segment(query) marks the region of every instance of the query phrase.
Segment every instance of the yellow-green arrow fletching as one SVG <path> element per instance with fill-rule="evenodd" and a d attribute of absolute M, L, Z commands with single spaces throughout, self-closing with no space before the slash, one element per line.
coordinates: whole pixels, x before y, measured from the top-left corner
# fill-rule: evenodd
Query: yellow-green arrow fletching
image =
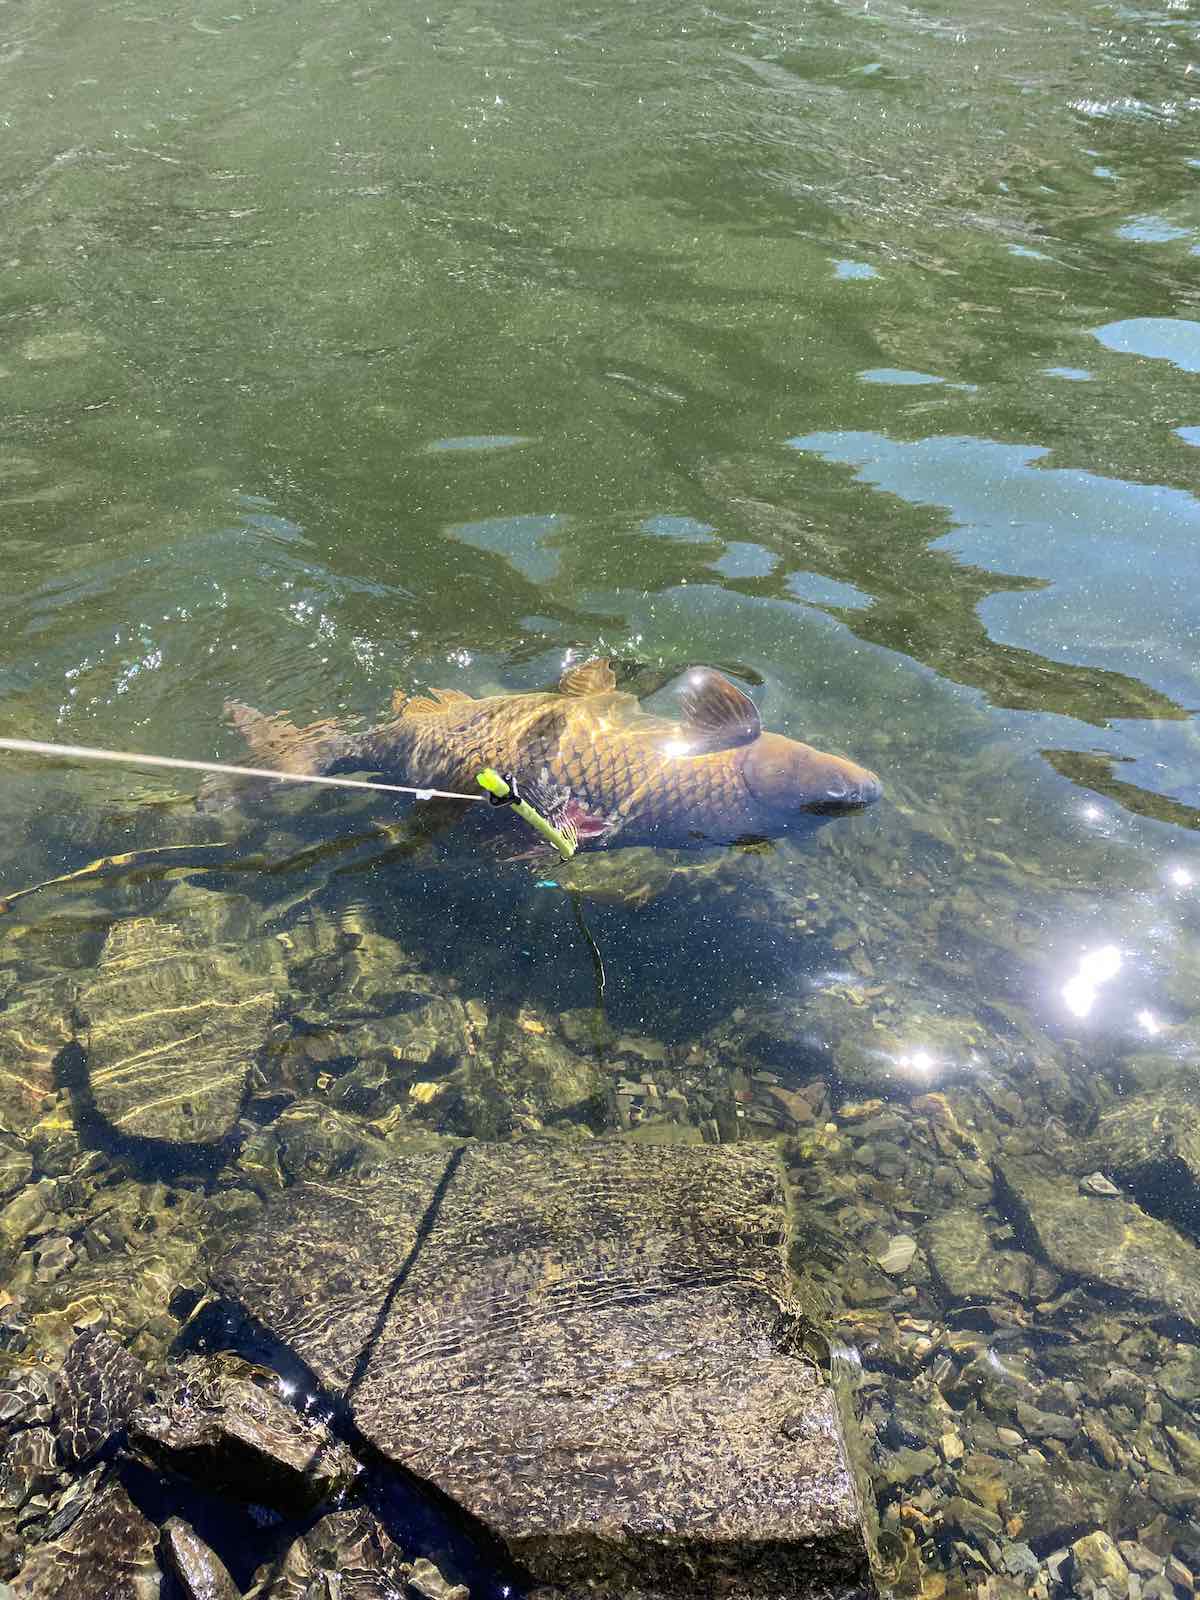
<path fill-rule="evenodd" d="M 533 807 L 523 800 L 516 800 L 512 808 L 528 824 L 551 844 L 564 860 L 572 858 L 578 847 L 578 837 L 575 829 L 568 821 L 558 828 Z M 509 798 L 510 787 L 494 769 L 486 768 L 477 774 L 477 780 L 481 787 L 501 801 Z"/>

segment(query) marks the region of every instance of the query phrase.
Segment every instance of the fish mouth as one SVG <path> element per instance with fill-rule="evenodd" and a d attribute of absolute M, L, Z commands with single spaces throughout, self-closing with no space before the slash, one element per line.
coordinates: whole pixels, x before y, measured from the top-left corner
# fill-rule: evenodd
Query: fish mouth
<path fill-rule="evenodd" d="M 825 817 L 838 817 L 862 811 L 876 803 L 882 797 L 882 785 L 879 779 L 872 774 L 867 774 L 862 780 L 854 784 L 838 781 L 830 785 L 825 795 L 818 797 L 801 808 L 804 814 Z"/>

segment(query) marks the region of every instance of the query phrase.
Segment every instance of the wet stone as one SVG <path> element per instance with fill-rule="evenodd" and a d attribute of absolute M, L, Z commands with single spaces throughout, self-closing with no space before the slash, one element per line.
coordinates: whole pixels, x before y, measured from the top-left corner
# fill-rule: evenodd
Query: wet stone
<path fill-rule="evenodd" d="M 1179 1346 L 1175 1355 L 1161 1368 L 1157 1378 L 1158 1384 L 1171 1399 L 1183 1404 L 1193 1404 L 1200 1400 L 1200 1349 L 1190 1346 Z"/>
<path fill-rule="evenodd" d="M 986 1543 L 987 1539 L 999 1537 L 1003 1532 L 1002 1520 L 995 1513 L 976 1503 L 961 1496 L 956 1496 L 947 1501 L 942 1511 L 943 1526 L 950 1532 L 969 1541 L 981 1544 Z"/>
<path fill-rule="evenodd" d="M 80 1466 L 93 1456 L 115 1432 L 123 1429 L 134 1406 L 146 1387 L 147 1376 L 140 1362 L 112 1339 L 98 1330 L 87 1330 L 74 1341 L 61 1370 L 54 1379 L 58 1455 L 65 1466 Z"/>
<path fill-rule="evenodd" d="M 26 1184 L 32 1175 L 33 1163 L 31 1154 L 21 1142 L 8 1134 L 0 1133 L 0 1199 L 7 1199 Z"/>
<path fill-rule="evenodd" d="M 1112 1288 L 1168 1310 L 1200 1328 L 1200 1250 L 1170 1227 L 1125 1200 L 1090 1196 L 1045 1175 L 1030 1163 L 1003 1157 L 995 1163 L 1001 1203 L 1021 1231 L 1058 1271 Z"/>
<path fill-rule="evenodd" d="M 1132 1571 L 1143 1577 L 1151 1576 L 1163 1570 L 1164 1558 L 1135 1540 L 1121 1540 L 1118 1547 L 1126 1566 Z"/>
<path fill-rule="evenodd" d="M 436 1121 L 449 1132 L 493 1139 L 556 1121 L 583 1119 L 601 1089 L 601 1080 L 593 1061 L 572 1051 L 549 1027 L 531 1016 L 497 1020 L 488 1034 L 487 1047 L 466 1058 L 464 1066 Z"/>
<path fill-rule="evenodd" d="M 198 944 L 191 929 L 182 931 L 166 918 L 150 917 L 117 922 L 109 932 L 93 981 L 81 988 L 77 1004 L 87 1056 L 87 1092 L 97 1114 L 119 1135 L 184 1143 L 213 1143 L 225 1138 L 235 1123 L 248 1088 L 254 1055 L 264 1043 L 274 1013 L 280 977 L 270 962 L 273 944 Z"/>
<path fill-rule="evenodd" d="M 326 1514 L 276 1558 L 260 1567 L 246 1600 L 370 1600 L 394 1600 L 406 1593 L 405 1582 L 411 1570 L 401 1551 L 371 1511 L 361 1506 Z"/>
<path fill-rule="evenodd" d="M 1106 1171 L 1116 1173 L 1133 1188 L 1139 1199 L 1150 1209 L 1171 1216 L 1194 1233 L 1200 1233 L 1200 1110 L 1176 1091 L 1138 1095 L 1120 1102 L 1100 1118 L 1087 1150 Z"/>
<path fill-rule="evenodd" d="M 366 1131 L 361 1118 L 344 1113 L 317 1097 L 293 1103 L 242 1155 L 238 1165 L 252 1177 L 263 1178 L 263 1168 L 272 1166 L 293 1183 L 325 1177 L 335 1172 L 341 1175 L 387 1160 L 391 1153 L 383 1141 Z"/>
<path fill-rule="evenodd" d="M 1074 1586 L 1078 1594 L 1085 1597 L 1093 1595 L 1102 1590 L 1115 1597 L 1127 1595 L 1129 1572 L 1118 1548 L 1105 1532 L 1099 1530 L 1074 1542 L 1071 1547 Z"/>
<path fill-rule="evenodd" d="M 56 1058 L 71 1037 L 67 1022 L 68 1004 L 65 989 L 46 988 L 7 1006 L 0 1016 L 0 1123 L 12 1133 L 27 1133 L 41 1116 L 54 1091 Z"/>
<path fill-rule="evenodd" d="M 18 1250 L 26 1241 L 50 1227 L 50 1219 L 57 1211 L 58 1189 L 55 1179 L 43 1179 L 22 1189 L 0 1211 L 0 1243 L 12 1250 Z"/>
<path fill-rule="evenodd" d="M 379 1017 L 402 1008 L 413 989 L 420 989 L 422 981 L 411 958 L 394 940 L 369 927 L 350 929 L 315 923 L 295 928 L 283 938 L 291 960 L 288 985 L 299 997 L 311 993 L 318 1001 L 323 1016 L 333 1010 L 339 1018 Z"/>
<path fill-rule="evenodd" d="M 933 1218 L 921 1234 L 936 1284 L 948 1302 L 982 1302 L 1007 1297 L 1023 1298 L 1034 1292 L 1043 1297 L 1053 1292 L 1057 1280 L 1029 1256 L 1020 1251 L 996 1249 L 980 1212 L 967 1207 L 954 1207 Z"/>
<path fill-rule="evenodd" d="M 1029 1404 L 1018 1402 L 1015 1407 L 1016 1421 L 1027 1438 L 1038 1440 L 1053 1438 L 1069 1442 L 1078 1434 L 1080 1425 L 1075 1419 L 1052 1412 L 1042 1411 Z"/>
<path fill-rule="evenodd" d="M 878 1264 L 883 1271 L 895 1276 L 903 1275 L 912 1264 L 917 1248 L 916 1240 L 907 1235 L 898 1235 L 893 1238 L 885 1251 L 881 1253 L 877 1259 Z"/>
<path fill-rule="evenodd" d="M 1037 1557 L 1028 1544 L 1021 1542 L 1013 1542 L 1004 1547 L 1003 1558 L 1005 1569 L 1011 1576 L 1029 1581 L 1036 1576 L 1040 1564 Z"/>
<path fill-rule="evenodd" d="M 1050 1462 L 1044 1464 L 1024 1462 L 1011 1464 L 1005 1474 L 1005 1509 L 1020 1520 L 1021 1536 L 1039 1555 L 1073 1540 L 1108 1517 L 1112 1506 L 1113 1484 L 1111 1476 L 1081 1461 L 1072 1460 L 1069 1465 Z"/>
<path fill-rule="evenodd" d="M 15 1430 L 51 1421 L 53 1413 L 52 1374 L 42 1365 L 13 1368 L 0 1383 L 0 1437 L 6 1437 Z"/>
<path fill-rule="evenodd" d="M 907 1386 L 899 1386 L 892 1398 L 886 1423 L 886 1441 L 895 1449 L 906 1447 L 915 1450 L 925 1448 L 932 1439 L 937 1437 L 942 1428 L 942 1415 L 934 1405 L 917 1395 Z"/>
<path fill-rule="evenodd" d="M 159 1530 L 135 1508 L 119 1481 L 113 1480 L 100 1489 L 60 1538 L 32 1548 L 11 1586 L 14 1600 L 80 1600 L 91 1596 L 98 1600 L 158 1600 L 162 1577 L 155 1558 Z"/>
<path fill-rule="evenodd" d="M 159 1465 L 202 1483 L 206 1488 L 248 1503 L 265 1505 L 291 1515 L 309 1510 L 347 1485 L 358 1470 L 353 1458 L 320 1421 L 302 1416 L 279 1395 L 276 1376 L 232 1357 L 196 1357 L 180 1363 L 167 1383 L 158 1387 L 154 1400 L 139 1408 L 130 1418 L 129 1437 L 134 1448 Z"/>
<path fill-rule="evenodd" d="M 165 1523 L 162 1530 L 161 1552 L 167 1569 L 175 1578 L 185 1600 L 241 1600 L 241 1594 L 223 1562 L 182 1518 L 174 1516 Z"/>
<path fill-rule="evenodd" d="M 49 1427 L 35 1426 L 17 1432 L 8 1442 L 0 1459 L 0 1510 L 19 1510 L 32 1496 L 52 1485 L 59 1471 L 54 1435 Z"/>
<path fill-rule="evenodd" d="M 433 1563 L 425 1559 L 421 1559 L 414 1563 L 408 1575 L 408 1585 L 413 1592 L 424 1600 L 470 1600 L 470 1590 L 464 1585 L 451 1584 Z"/>
<path fill-rule="evenodd" d="M 1120 1198 L 1121 1190 L 1115 1185 L 1100 1171 L 1096 1171 L 1080 1179 L 1079 1186 L 1082 1192 L 1108 1198 Z"/>
<path fill-rule="evenodd" d="M 902 1449 L 889 1456 L 883 1463 L 884 1474 L 888 1483 L 892 1485 L 908 1484 L 928 1476 L 939 1466 L 939 1459 L 933 1449 L 921 1449 Z"/>
<path fill-rule="evenodd" d="M 364 1350 L 365 1366 L 350 1398 L 356 1423 L 372 1445 L 458 1502 L 493 1531 L 541 1584 L 587 1586 L 597 1600 L 640 1592 L 672 1597 L 734 1585 L 749 1600 L 868 1585 L 866 1536 L 833 1391 L 799 1346 L 804 1326 L 785 1265 L 786 1223 L 780 1167 L 773 1150 L 749 1144 L 711 1149 L 533 1139 L 413 1158 L 352 1185 L 302 1186 L 280 1197 L 218 1272 L 218 1286 L 301 1358 L 331 1391 L 344 1391 Z"/>
<path fill-rule="evenodd" d="M 214 1272 L 214 1288 L 239 1302 L 272 1333 L 292 1346 L 330 1388 L 340 1392 L 351 1382 L 360 1354 L 372 1337 L 380 1310 L 392 1286 L 416 1248 L 418 1231 L 451 1164 L 451 1152 L 440 1151 L 408 1158 L 385 1171 L 348 1183 L 296 1184 L 265 1208 L 262 1218 Z"/>
<path fill-rule="evenodd" d="M 142 1359 L 157 1357 L 178 1331 L 178 1323 L 166 1312 L 178 1288 L 190 1276 L 203 1245 L 207 1212 L 201 1196 L 176 1192 L 164 1198 L 160 1186 L 127 1183 L 101 1193 L 98 1207 L 83 1229 L 70 1269 L 38 1290 L 39 1316 L 59 1326 L 82 1328 L 104 1320 L 115 1338 L 132 1346 Z"/>

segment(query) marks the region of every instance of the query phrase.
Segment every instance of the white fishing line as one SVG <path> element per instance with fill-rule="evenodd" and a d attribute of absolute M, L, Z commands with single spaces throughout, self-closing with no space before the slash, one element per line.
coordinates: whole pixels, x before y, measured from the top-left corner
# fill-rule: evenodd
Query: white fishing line
<path fill-rule="evenodd" d="M 236 777 L 263 779 L 281 783 L 295 783 L 409 794 L 420 800 L 439 798 L 475 803 L 488 800 L 486 795 L 464 794 L 436 789 L 310 774 L 298 774 L 266 769 L 129 752 L 120 752 L 96 747 L 78 746 L 0 737 L 0 749 L 17 753 L 74 760 L 93 761 L 221 774 Z"/>

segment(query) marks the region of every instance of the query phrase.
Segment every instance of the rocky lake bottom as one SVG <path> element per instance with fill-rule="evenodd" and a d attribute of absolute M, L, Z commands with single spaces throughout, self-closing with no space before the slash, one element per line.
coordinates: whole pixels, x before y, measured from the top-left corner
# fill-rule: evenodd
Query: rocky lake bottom
<path fill-rule="evenodd" d="M 415 1496 L 402 1449 L 364 1424 L 357 1387 L 378 1377 L 355 1353 L 420 1260 L 428 1198 L 495 1149 L 535 1163 L 516 1188 L 536 1198 L 538 1170 L 561 1170 L 558 1193 L 636 1188 L 636 1172 L 757 1152 L 779 1172 L 778 1226 L 734 1220 L 739 1252 L 785 1237 L 792 1277 L 767 1289 L 803 1326 L 811 1370 L 836 1396 L 862 1503 L 872 1577 L 850 1565 L 822 1589 L 808 1572 L 786 1591 L 991 1600 L 1189 1600 L 1200 1572 L 1200 1113 L 1195 1104 L 1186 956 L 1179 957 L 1176 1016 L 1152 1049 L 1128 1036 L 1094 1053 L 962 978 L 965 941 L 1013 969 L 1032 901 L 957 906 L 959 957 L 945 960 L 947 923 L 911 870 L 888 918 L 855 913 L 855 891 L 887 871 L 888 840 L 865 852 L 842 840 L 812 856 L 800 886 L 751 853 L 705 861 L 635 851 L 578 863 L 573 902 L 600 929 L 605 906 L 694 918 L 741 873 L 734 942 L 760 930 L 818 945 L 838 968 L 799 997 L 686 1007 L 654 1034 L 628 1026 L 628 1002 L 553 1005 L 553 983 L 514 972 L 512 926 L 538 934 L 527 866 L 497 868 L 512 924 L 453 962 L 440 958 L 447 920 L 470 926 L 450 879 L 419 917 L 350 876 L 265 873 L 286 832 L 262 834 L 242 876 L 221 863 L 218 824 L 177 811 L 159 830 L 193 856 L 157 856 L 143 817 L 133 855 L 11 910 L 0 923 L 0 1243 L 6 1264 L 0 1302 L 0 1594 L 267 1597 L 418 1595 L 457 1600 L 534 1588 L 511 1537 L 490 1538 L 487 1510 L 463 1521 L 453 1496 Z M 288 1301 L 299 1262 L 329 1293 L 329 1328 L 348 1316 L 347 1346 Z M 456 1453 L 445 1417 L 410 1459 L 434 1483 Z M 511 1497 L 541 1504 L 554 1468 L 532 1442 Z M 452 1296 L 473 1235 L 467 1226 L 428 1292 Z M 758 1359 L 772 1339 L 714 1300 Z M 661 1219 L 659 1251 L 667 1263 L 693 1246 Z M 648 1244 L 639 1236 L 612 1272 L 634 1271 Z M 728 1593 L 777 1593 L 734 1571 Z M 397 1196 L 419 1173 L 429 1188 L 419 1205 Z M 942 1004 L 931 1005 L 929 971 L 941 960 Z M 301 1228 L 288 1194 L 316 1210 Z M 919 1023 L 924 1056 L 903 1054 Z M 115 824 L 104 848 L 130 844 Z M 578 1570 L 562 1592 L 586 1592 Z"/>

